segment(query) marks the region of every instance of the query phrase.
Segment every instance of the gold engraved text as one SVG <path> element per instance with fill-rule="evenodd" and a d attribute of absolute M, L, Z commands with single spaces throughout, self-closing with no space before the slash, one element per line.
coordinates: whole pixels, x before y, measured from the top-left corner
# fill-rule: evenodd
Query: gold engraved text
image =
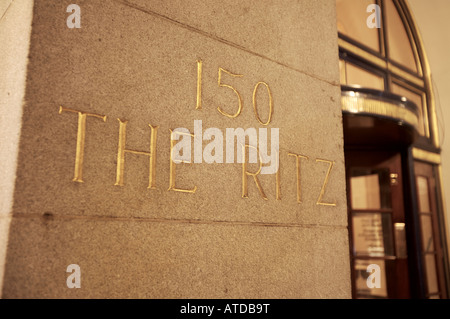
<path fill-rule="evenodd" d="M 278 169 L 275 175 L 276 183 L 276 200 L 281 200 L 281 177 L 280 173 L 281 169 L 278 156 L 276 156 L 277 164 Z"/>
<path fill-rule="evenodd" d="M 321 159 L 316 159 L 316 162 L 321 162 L 330 164 L 329 165 L 328 169 L 323 185 L 321 191 L 316 203 L 317 205 L 332 206 L 336 206 L 336 203 L 328 203 L 322 202 L 322 199 L 324 195 L 329 179 L 331 171 L 335 163 L 334 161 L 325 160 Z"/>
<path fill-rule="evenodd" d="M 301 155 L 293 153 L 288 153 L 289 156 L 294 156 L 296 159 L 296 170 L 297 188 L 297 202 L 300 203 L 302 202 L 301 197 L 301 175 L 300 162 L 302 158 L 304 159 L 308 159 L 308 157 L 306 156 Z"/>
<path fill-rule="evenodd" d="M 129 150 L 125 148 L 126 144 L 126 129 L 128 121 L 123 121 L 119 118 L 118 120 L 120 124 L 119 131 L 119 138 L 117 160 L 116 181 L 114 185 L 117 186 L 124 186 L 124 175 L 125 157 L 125 153 L 129 153 L 149 156 L 149 180 L 148 189 L 156 189 L 156 148 L 157 134 L 159 126 L 153 126 L 149 124 L 150 129 L 151 127 L 150 148 L 150 152 L 137 151 L 133 150 Z"/>
<path fill-rule="evenodd" d="M 267 83 L 263 82 L 258 82 L 255 86 L 253 93 L 253 97 L 252 99 L 255 116 L 259 123 L 263 125 L 268 125 L 271 121 L 273 113 L 273 99 L 271 91 Z M 267 87 L 266 88 L 268 92 L 269 100 L 269 114 L 268 118 L 266 122 L 263 122 L 259 116 L 257 109 L 256 100 L 256 95 L 258 87 L 261 83 L 262 84 Z"/>
<path fill-rule="evenodd" d="M 223 84 L 221 79 L 222 77 L 222 72 L 224 72 L 229 75 L 233 77 L 241 77 L 244 75 L 234 74 L 224 69 L 220 68 L 219 67 L 218 78 L 218 83 L 219 87 L 225 87 L 229 88 L 234 91 L 238 98 L 238 109 L 235 114 L 230 114 L 224 111 L 219 107 L 217 109 L 221 114 L 231 118 L 235 118 L 240 115 L 240 114 L 242 110 L 242 98 L 239 92 L 233 87 L 231 85 Z"/>
<path fill-rule="evenodd" d="M 196 106 L 196 110 L 201 109 L 202 109 L 202 62 L 203 61 L 199 60 L 197 62 L 197 95 Z"/>
<path fill-rule="evenodd" d="M 169 186 L 168 191 L 173 191 L 189 193 L 195 193 L 197 189 L 197 185 L 196 187 L 195 185 L 193 189 L 185 189 L 177 188 L 176 185 L 176 166 L 177 164 L 173 157 L 173 150 L 175 145 L 176 140 L 174 138 L 174 134 L 185 135 L 189 135 L 194 138 L 194 135 L 189 133 L 177 132 L 172 131 L 174 130 L 169 129 L 171 134 L 169 135 L 171 136 L 170 143 L 170 169 L 169 182 Z M 177 161 L 180 162 L 182 161 Z"/>
<path fill-rule="evenodd" d="M 260 174 L 262 167 L 262 162 L 259 151 L 257 148 L 249 145 L 242 145 L 243 149 L 242 174 L 242 198 L 248 198 L 248 177 L 246 176 L 252 176 L 259 191 L 264 200 L 268 200 L 268 199 L 264 192 L 260 183 L 257 175 Z M 246 148 L 255 148 L 257 152 L 260 159 L 258 171 L 255 173 L 249 172 L 247 168 L 246 152 Z"/>
<path fill-rule="evenodd" d="M 85 145 L 86 125 L 86 121 L 88 116 L 102 119 L 105 123 L 107 118 L 106 115 L 102 115 L 84 112 L 72 109 L 66 108 L 60 106 L 59 110 L 59 114 L 66 112 L 78 113 L 78 124 L 77 137 L 76 154 L 75 161 L 74 176 L 73 181 L 76 182 L 83 183 L 83 171 L 84 151 Z"/>

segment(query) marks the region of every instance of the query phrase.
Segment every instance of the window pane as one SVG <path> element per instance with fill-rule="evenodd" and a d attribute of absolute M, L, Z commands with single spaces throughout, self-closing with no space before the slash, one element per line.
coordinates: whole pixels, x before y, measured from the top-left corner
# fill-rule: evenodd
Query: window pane
<path fill-rule="evenodd" d="M 375 259 L 371 260 L 355 260 L 355 277 L 356 293 L 358 298 L 366 298 L 381 297 L 387 298 L 388 296 L 387 292 L 386 275 L 386 268 L 384 260 L 378 260 Z M 380 288 L 369 288 L 367 284 L 367 279 L 371 274 L 367 271 L 367 267 L 372 264 L 380 266 Z"/>
<path fill-rule="evenodd" d="M 428 179 L 425 177 L 421 176 L 417 176 L 416 183 L 417 181 L 417 186 L 419 205 L 419 212 L 422 213 L 430 213 L 431 211 L 429 199 L 429 192 Z"/>
<path fill-rule="evenodd" d="M 375 89 L 380 90 L 384 90 L 384 81 L 383 77 L 374 74 L 364 69 L 349 63 L 346 63 L 346 80 L 348 85 L 357 85 L 362 87 Z"/>
<path fill-rule="evenodd" d="M 371 175 L 361 176 L 355 177 L 351 177 L 351 188 L 352 192 L 351 196 L 353 209 L 380 209 L 381 207 L 379 180 L 378 174 Z"/>
<path fill-rule="evenodd" d="M 392 83 L 391 89 L 393 93 L 404 97 L 416 104 L 419 109 L 419 132 L 421 135 L 425 135 L 425 129 L 424 110 L 423 112 L 424 107 L 424 103 L 423 99 L 421 95 L 394 83 Z"/>
<path fill-rule="evenodd" d="M 388 47 L 389 57 L 393 60 L 412 70 L 413 71 L 417 72 L 417 67 L 412 47 L 407 33 L 403 24 L 403 22 L 392 0 L 384 0 L 385 6 L 386 17 L 387 27 Z"/>
<path fill-rule="evenodd" d="M 427 282 L 428 292 L 429 294 L 438 292 L 438 287 L 437 276 L 436 271 L 435 256 L 434 254 L 429 254 L 425 255 L 425 263 Z"/>
<path fill-rule="evenodd" d="M 388 169 L 352 169 L 350 181 L 351 195 L 351 208 L 354 210 L 366 210 L 368 209 L 373 210 L 386 209 L 391 208 L 391 195 L 389 171 Z"/>
<path fill-rule="evenodd" d="M 405 223 L 395 223 L 394 225 L 395 233 L 396 253 L 397 258 L 407 258 L 407 251 L 406 234 Z"/>
<path fill-rule="evenodd" d="M 390 214 L 374 213 L 354 213 L 352 217 L 353 249 L 354 256 L 369 256 L 376 257 L 393 256 L 394 254 L 392 232 L 392 223 Z"/>
<path fill-rule="evenodd" d="M 368 6 L 376 2 L 372 0 L 337 0 L 337 21 L 338 31 L 347 36 L 378 52 L 380 51 L 379 44 L 379 29 L 375 28 L 368 28 L 366 22 L 369 13 L 366 12 Z"/>
<path fill-rule="evenodd" d="M 435 250 L 434 245 L 433 237 L 432 224 L 431 216 L 429 215 L 423 215 L 423 213 L 420 217 L 422 237 L 422 248 L 424 252 L 432 252 Z"/>

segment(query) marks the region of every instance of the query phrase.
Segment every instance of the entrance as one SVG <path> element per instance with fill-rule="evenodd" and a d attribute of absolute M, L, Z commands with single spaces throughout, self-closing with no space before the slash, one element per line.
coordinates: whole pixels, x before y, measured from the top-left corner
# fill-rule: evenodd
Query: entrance
<path fill-rule="evenodd" d="M 410 298 L 410 289 L 408 259 L 408 246 L 406 236 L 406 232 L 409 226 L 408 219 L 405 215 L 401 153 L 392 151 L 350 151 L 345 152 L 346 160 L 346 169 L 348 196 L 349 222 L 353 294 L 353 298 Z"/>

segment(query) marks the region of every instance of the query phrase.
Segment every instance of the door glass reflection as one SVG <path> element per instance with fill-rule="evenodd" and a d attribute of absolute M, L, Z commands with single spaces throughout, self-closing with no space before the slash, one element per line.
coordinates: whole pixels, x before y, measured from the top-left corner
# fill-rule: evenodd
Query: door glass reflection
<path fill-rule="evenodd" d="M 429 190 L 428 179 L 425 177 L 421 176 L 417 176 L 416 183 L 417 181 L 417 186 L 419 202 L 419 212 L 422 213 L 430 213 L 431 211 L 429 199 Z"/>
<path fill-rule="evenodd" d="M 353 210 L 368 210 L 391 209 L 391 199 L 390 180 L 389 169 L 353 169 L 351 173 L 350 183 L 351 191 L 351 205 Z"/>
<path fill-rule="evenodd" d="M 425 265 L 427 278 L 428 292 L 430 294 L 435 293 L 439 291 L 437 277 L 436 270 L 435 255 L 433 254 L 426 254 L 425 257 Z"/>
<path fill-rule="evenodd" d="M 353 240 L 354 256 L 367 256 L 376 257 L 392 256 L 394 255 L 391 217 L 390 214 L 382 213 L 353 213 L 352 221 L 353 235 Z"/>
<path fill-rule="evenodd" d="M 432 224 L 431 215 L 421 214 L 420 215 L 421 224 L 422 236 L 422 241 L 423 251 L 426 253 L 435 251 L 434 246 L 432 227 Z"/>

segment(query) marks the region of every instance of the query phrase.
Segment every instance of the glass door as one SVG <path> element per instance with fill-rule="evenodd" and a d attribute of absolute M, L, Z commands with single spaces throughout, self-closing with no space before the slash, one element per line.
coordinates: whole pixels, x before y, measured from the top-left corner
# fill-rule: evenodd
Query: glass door
<path fill-rule="evenodd" d="M 447 298 L 447 294 L 445 280 L 443 245 L 442 241 L 439 235 L 441 231 L 439 227 L 443 225 L 444 221 L 439 219 L 437 212 L 437 204 L 435 190 L 436 188 L 433 167 L 432 165 L 420 162 L 415 162 L 415 168 L 416 187 L 418 202 L 418 209 L 421 239 L 422 244 L 420 249 L 424 275 L 423 279 L 425 283 L 425 297 L 431 299 L 442 299 Z"/>
<path fill-rule="evenodd" d="M 406 226 L 403 200 L 401 158 L 400 153 L 384 152 L 347 151 L 346 156 L 350 238 L 352 270 L 353 298 L 409 298 L 409 284 L 406 237 L 405 230 Z"/>

